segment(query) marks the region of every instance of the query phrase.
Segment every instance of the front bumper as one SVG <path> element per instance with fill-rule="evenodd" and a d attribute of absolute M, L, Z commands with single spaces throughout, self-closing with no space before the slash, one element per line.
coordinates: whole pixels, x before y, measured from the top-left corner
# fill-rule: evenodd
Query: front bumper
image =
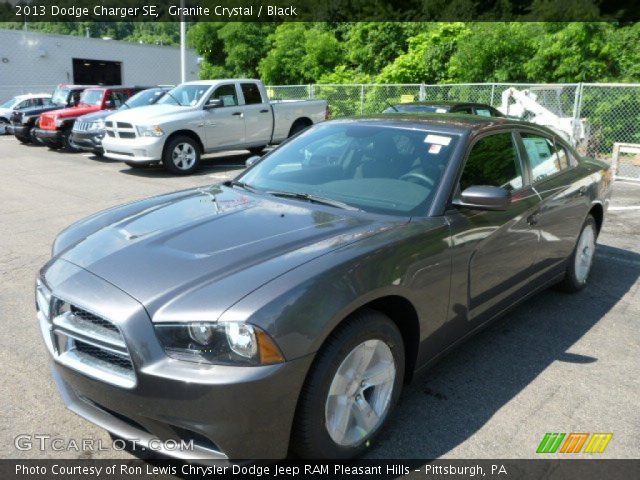
<path fill-rule="evenodd" d="M 80 150 L 101 154 L 103 153 L 102 140 L 104 136 L 104 131 L 99 131 L 91 133 L 83 132 L 76 132 L 72 131 L 70 138 L 70 142 L 73 147 Z"/>
<path fill-rule="evenodd" d="M 63 144 L 63 132 L 60 130 L 47 130 L 39 128 L 34 128 L 34 134 L 36 138 L 46 145 L 51 146 L 58 147 Z"/>
<path fill-rule="evenodd" d="M 46 344 L 53 358 L 53 375 L 65 403 L 70 410 L 120 437 L 145 446 L 153 440 L 193 441 L 194 449 L 156 450 L 163 454 L 189 461 L 207 461 L 223 459 L 251 459 L 284 458 L 287 453 L 291 427 L 299 393 L 312 360 L 312 355 L 280 364 L 256 367 L 214 366 L 181 361 L 167 357 L 157 339 L 153 325 L 142 306 L 123 292 L 100 278 L 63 260 L 56 260 L 43 270 L 44 280 L 55 296 L 112 321 L 122 331 L 135 371 L 135 380 L 128 388 L 110 384 L 75 368 L 64 361 L 53 338 L 56 332 L 48 330 L 48 324 L 39 312 L 40 323 Z M 91 305 L 85 305 L 86 299 L 91 299 Z"/>
<path fill-rule="evenodd" d="M 142 164 L 161 161 L 165 140 L 165 136 L 159 137 L 138 137 L 131 139 L 109 137 L 105 136 L 102 142 L 105 157 L 109 158 L 129 162 Z"/>

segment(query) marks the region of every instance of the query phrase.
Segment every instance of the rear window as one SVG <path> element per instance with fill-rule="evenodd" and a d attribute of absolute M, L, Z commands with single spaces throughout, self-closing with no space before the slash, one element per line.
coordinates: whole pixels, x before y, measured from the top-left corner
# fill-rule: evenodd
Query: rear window
<path fill-rule="evenodd" d="M 262 104 L 262 98 L 258 86 L 254 83 L 242 83 L 241 86 L 245 101 L 246 104 Z"/>

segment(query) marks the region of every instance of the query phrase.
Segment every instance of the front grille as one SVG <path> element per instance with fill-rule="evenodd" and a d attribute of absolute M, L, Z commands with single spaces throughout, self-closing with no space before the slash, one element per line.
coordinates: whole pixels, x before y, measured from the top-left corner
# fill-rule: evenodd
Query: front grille
<path fill-rule="evenodd" d="M 101 381 L 127 388 L 132 388 L 136 381 L 135 371 L 126 344 L 119 328 L 112 322 L 87 310 L 58 299 L 48 291 L 42 282 L 38 282 L 37 293 L 38 316 L 42 332 L 51 352 L 61 364 Z"/>
<path fill-rule="evenodd" d="M 75 132 L 85 132 L 91 130 L 93 123 L 91 122 L 81 121 L 77 121 L 74 123 L 73 130 Z"/>
<path fill-rule="evenodd" d="M 137 135 L 135 127 L 131 123 L 107 121 L 105 124 L 105 128 L 107 136 L 114 138 L 119 138 L 134 139 Z"/>

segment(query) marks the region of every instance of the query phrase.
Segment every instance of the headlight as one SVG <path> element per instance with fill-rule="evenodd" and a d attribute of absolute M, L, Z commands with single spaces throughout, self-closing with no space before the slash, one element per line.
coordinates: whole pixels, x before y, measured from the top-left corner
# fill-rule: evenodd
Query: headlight
<path fill-rule="evenodd" d="M 222 322 L 218 323 L 204 322 L 194 322 L 183 324 L 156 324 L 155 328 L 159 339 L 163 345 L 167 355 L 177 359 L 200 363 L 231 365 L 245 365 L 249 366 L 279 363 L 284 361 L 284 357 L 272 339 L 263 331 L 257 327 L 241 322 Z"/>
<path fill-rule="evenodd" d="M 160 127 L 156 125 L 152 125 L 150 126 L 136 126 L 137 131 L 139 136 L 144 137 L 146 136 L 151 137 L 160 137 L 165 134 Z"/>

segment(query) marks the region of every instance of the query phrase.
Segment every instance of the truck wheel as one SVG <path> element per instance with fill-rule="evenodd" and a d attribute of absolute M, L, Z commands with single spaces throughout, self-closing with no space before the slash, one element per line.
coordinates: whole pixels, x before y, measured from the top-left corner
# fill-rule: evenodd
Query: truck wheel
<path fill-rule="evenodd" d="M 33 143 L 37 144 L 37 142 L 33 140 L 32 139 L 31 137 L 17 136 L 16 134 L 16 137 L 20 143 L 27 144 Z"/>
<path fill-rule="evenodd" d="M 71 132 L 72 131 L 68 130 L 64 132 L 63 131 L 62 142 L 62 149 L 68 152 L 73 153 L 80 151 L 72 145 L 70 138 L 71 136 Z"/>
<path fill-rule="evenodd" d="M 177 136 L 168 143 L 165 147 L 162 161 L 166 169 L 170 172 L 176 174 L 188 174 L 192 173 L 198 168 L 200 161 L 200 153 L 199 148 L 195 141 L 191 138 L 186 136 Z"/>
<path fill-rule="evenodd" d="M 302 390 L 295 416 L 291 444 L 295 453 L 304 458 L 326 459 L 355 457 L 363 453 L 388 419 L 400 395 L 404 374 L 405 356 L 403 339 L 395 324 L 385 315 L 375 310 L 364 310 L 354 316 L 332 333 L 319 352 L 309 373 Z"/>

